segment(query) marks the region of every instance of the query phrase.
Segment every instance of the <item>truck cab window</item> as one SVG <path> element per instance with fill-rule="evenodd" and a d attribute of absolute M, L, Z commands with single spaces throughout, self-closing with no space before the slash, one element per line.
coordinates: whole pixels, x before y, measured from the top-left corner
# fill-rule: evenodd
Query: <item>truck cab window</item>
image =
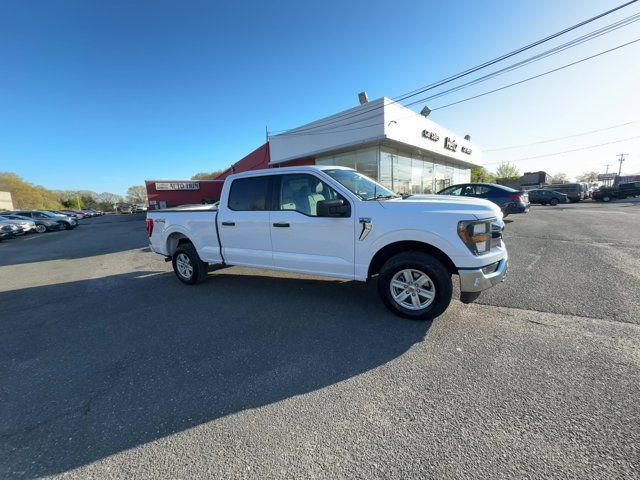
<path fill-rule="evenodd" d="M 281 185 L 279 195 L 279 210 L 293 210 L 311 216 L 317 216 L 317 202 L 324 200 L 345 199 L 333 189 L 314 176 L 306 174 L 281 175 Z"/>
<path fill-rule="evenodd" d="M 262 211 L 267 210 L 269 183 L 270 176 L 260 176 L 256 177 L 239 178 L 233 181 L 230 190 L 228 202 L 228 206 L 231 210 L 242 211 Z"/>

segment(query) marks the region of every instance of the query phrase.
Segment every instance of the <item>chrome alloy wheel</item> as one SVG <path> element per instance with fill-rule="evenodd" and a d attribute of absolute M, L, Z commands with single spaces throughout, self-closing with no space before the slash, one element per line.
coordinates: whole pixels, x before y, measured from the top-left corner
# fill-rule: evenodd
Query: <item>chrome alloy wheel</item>
<path fill-rule="evenodd" d="M 180 275 L 184 278 L 188 280 L 193 276 L 194 269 L 190 259 L 185 253 L 180 253 L 176 259 L 176 267 Z"/>
<path fill-rule="evenodd" d="M 434 300 L 436 291 L 433 283 L 429 276 L 420 270 L 412 269 L 405 269 L 397 272 L 393 277 L 390 283 L 390 288 L 392 297 L 396 303 L 404 308 L 411 310 L 420 310 L 425 308 L 431 304 Z"/>

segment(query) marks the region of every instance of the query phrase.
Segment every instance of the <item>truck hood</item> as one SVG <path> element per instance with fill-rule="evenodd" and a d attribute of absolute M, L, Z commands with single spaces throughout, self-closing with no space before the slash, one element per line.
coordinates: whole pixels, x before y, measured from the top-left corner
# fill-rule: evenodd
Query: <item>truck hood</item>
<path fill-rule="evenodd" d="M 443 195 L 432 195 L 420 194 L 418 195 L 412 195 L 404 199 L 399 198 L 379 202 L 383 208 L 392 210 L 396 209 L 401 210 L 415 210 L 416 212 L 443 213 L 448 213 L 460 215 L 472 215 L 479 219 L 483 219 L 495 217 L 502 220 L 503 214 L 499 207 L 491 201 L 467 197 Z"/>

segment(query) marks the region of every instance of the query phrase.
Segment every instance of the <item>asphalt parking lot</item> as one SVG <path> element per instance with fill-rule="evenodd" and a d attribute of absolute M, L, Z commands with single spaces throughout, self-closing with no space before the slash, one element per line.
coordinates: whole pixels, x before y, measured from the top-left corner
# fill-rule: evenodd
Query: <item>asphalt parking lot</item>
<path fill-rule="evenodd" d="M 402 320 L 389 313 L 378 299 L 373 285 L 234 267 L 213 272 L 205 283 L 191 287 L 180 284 L 162 258 L 148 251 L 143 215 L 89 218 L 76 230 L 29 236 L 0 243 L 0 478 L 64 476 L 71 478 L 597 478 L 639 478 L 640 470 L 640 201 L 609 204 L 585 203 L 551 207 L 534 206 L 529 214 L 509 217 L 505 235 L 511 262 L 509 278 L 470 306 L 454 301 L 445 314 L 429 324 Z"/>

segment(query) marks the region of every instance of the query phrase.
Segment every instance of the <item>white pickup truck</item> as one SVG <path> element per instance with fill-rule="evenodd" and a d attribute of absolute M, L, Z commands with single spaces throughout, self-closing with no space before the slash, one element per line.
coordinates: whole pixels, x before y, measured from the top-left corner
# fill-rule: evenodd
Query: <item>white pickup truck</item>
<path fill-rule="evenodd" d="M 507 252 L 502 240 L 503 223 L 501 210 L 489 201 L 464 197 L 433 195 L 400 196 L 350 168 L 323 166 L 300 166 L 251 171 L 229 176 L 224 184 L 219 205 L 185 206 L 147 212 L 147 228 L 151 250 L 171 260 L 178 279 L 187 284 L 194 284 L 206 277 L 211 264 L 244 266 L 303 273 L 363 281 L 376 277 L 380 296 L 387 307 L 400 316 L 423 320 L 432 319 L 446 310 L 452 297 L 452 274 L 459 277 L 462 302 L 471 302 L 482 291 L 503 280 L 507 270 Z"/>

